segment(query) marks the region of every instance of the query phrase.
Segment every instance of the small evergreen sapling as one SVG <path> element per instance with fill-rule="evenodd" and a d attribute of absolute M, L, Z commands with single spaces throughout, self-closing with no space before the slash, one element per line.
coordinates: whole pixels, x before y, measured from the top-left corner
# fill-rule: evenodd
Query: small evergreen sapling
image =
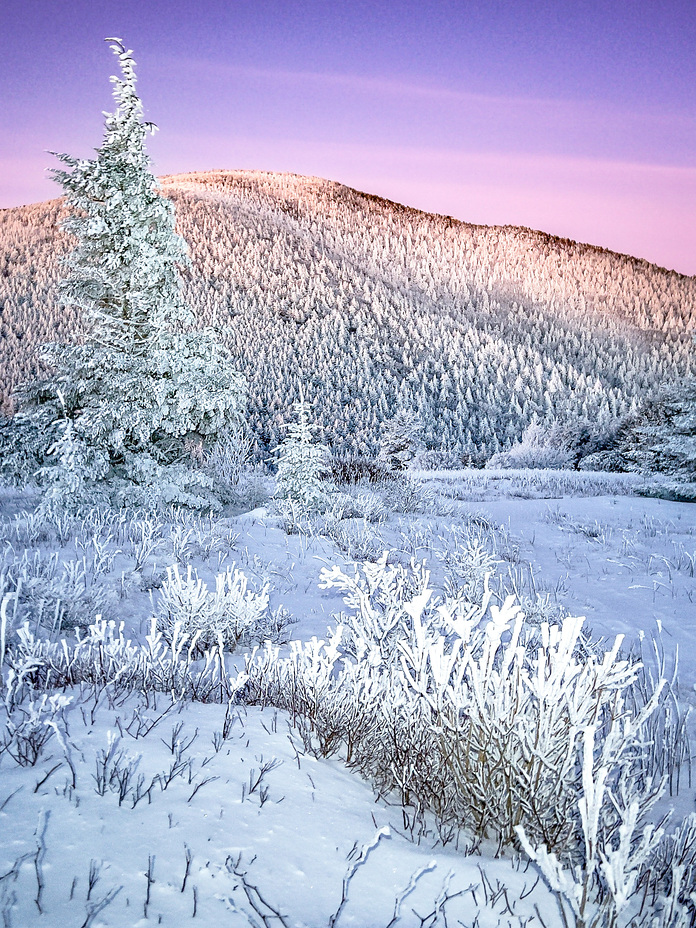
<path fill-rule="evenodd" d="M 246 390 L 245 379 L 232 368 L 230 353 L 220 345 L 213 330 L 192 332 L 194 318 L 181 295 L 179 265 L 187 261 L 185 241 L 174 231 L 174 207 L 159 191 L 145 147 L 146 136 L 156 128 L 144 120 L 142 103 L 136 92 L 135 63 L 120 39 L 111 39 L 111 47 L 119 61 L 122 77 L 112 77 L 116 110 L 106 116 L 104 139 L 94 159 L 79 159 L 63 153 L 57 156 L 67 168 L 53 171 L 55 180 L 63 187 L 70 214 L 63 227 L 78 239 L 68 262 L 69 273 L 61 284 L 61 302 L 81 308 L 85 335 L 84 344 L 46 346 L 43 355 L 55 372 L 54 387 L 63 391 L 72 438 L 88 449 L 88 459 L 82 463 L 87 483 L 107 482 L 114 502 L 132 504 L 180 503 L 195 506 L 215 505 L 210 478 L 191 469 L 188 448 L 213 443 L 218 433 L 239 428 L 245 410 Z M 56 403 L 45 402 L 44 384 L 25 390 L 22 417 L 44 432 L 49 445 L 55 443 L 57 428 Z"/>
<path fill-rule="evenodd" d="M 75 513 L 83 506 L 96 501 L 86 487 L 86 474 L 91 472 L 93 476 L 102 476 L 108 468 L 108 463 L 104 457 L 99 458 L 90 450 L 75 432 L 74 422 L 68 417 L 63 394 L 58 390 L 58 398 L 65 415 L 60 425 L 62 431 L 55 444 L 48 449 L 49 455 L 53 456 L 55 463 L 43 468 L 41 472 L 47 485 L 39 507 L 39 512 L 47 516 L 64 513 Z"/>
<path fill-rule="evenodd" d="M 314 441 L 313 429 L 309 422 L 309 404 L 302 399 L 293 405 L 297 418 L 296 422 L 287 424 L 288 435 L 277 450 L 278 459 L 276 481 L 276 497 L 297 504 L 305 511 L 317 511 L 323 507 L 326 494 L 322 477 L 330 470 L 329 450 L 324 445 Z"/>

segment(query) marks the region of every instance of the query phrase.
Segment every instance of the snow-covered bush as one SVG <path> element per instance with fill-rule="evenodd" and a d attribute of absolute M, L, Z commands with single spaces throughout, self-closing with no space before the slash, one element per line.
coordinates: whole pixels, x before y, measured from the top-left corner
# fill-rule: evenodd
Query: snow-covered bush
<path fill-rule="evenodd" d="M 436 512 L 438 508 L 434 492 L 430 486 L 425 486 L 421 483 L 405 475 L 400 478 L 388 482 L 384 487 L 384 498 L 385 504 L 391 511 L 399 513 L 415 513 Z"/>
<path fill-rule="evenodd" d="M 209 474 L 217 481 L 230 488 L 236 487 L 250 459 L 252 443 L 248 435 L 239 431 L 233 431 L 218 436 L 217 440 L 205 457 L 205 467 Z"/>
<path fill-rule="evenodd" d="M 354 490 L 348 493 L 344 492 L 334 493 L 331 498 L 331 507 L 327 514 L 337 520 L 360 518 L 369 523 L 376 523 L 380 524 L 386 521 L 388 513 L 381 494 L 367 490 L 359 491 Z"/>
<path fill-rule="evenodd" d="M 143 644 L 135 643 L 124 635 L 124 624 L 98 618 L 82 634 L 78 629 L 74 639 L 55 642 L 35 635 L 28 623 L 24 623 L 9 640 L 5 660 L 5 681 L 14 680 L 15 701 L 25 698 L 27 693 L 43 692 L 48 688 L 60 689 L 85 684 L 98 693 L 108 685 L 112 694 L 165 692 L 175 699 L 187 699 L 205 702 L 225 702 L 234 697 L 245 681 L 243 677 L 230 677 L 226 669 L 223 648 L 219 642 L 199 659 L 195 644 L 190 636 L 177 627 L 172 629 L 169 642 L 156 627 L 156 618 L 152 619 L 149 632 Z"/>
<path fill-rule="evenodd" d="M 378 460 L 383 463 L 392 471 L 400 471 L 405 470 L 423 448 L 422 436 L 423 430 L 423 423 L 419 416 L 413 411 L 400 409 L 383 426 Z"/>
<path fill-rule="evenodd" d="M 648 892 L 657 900 L 657 917 L 653 924 L 658 928 L 692 928 L 696 921 L 696 813 L 691 812 L 671 834 L 663 834 L 660 841 L 650 859 L 645 875 Z"/>
<path fill-rule="evenodd" d="M 333 520 L 339 521 L 345 519 L 358 518 L 362 515 L 356 499 L 353 495 L 343 492 L 336 492 L 331 499 L 331 506 L 326 515 Z"/>
<path fill-rule="evenodd" d="M 619 698 L 610 718 L 598 733 L 598 727 L 588 719 L 582 730 L 582 781 L 573 812 L 579 813 L 581 833 L 575 848 L 558 851 L 549 850 L 546 841 L 535 845 L 530 841 L 523 824 L 515 826 L 521 845 L 530 858 L 535 861 L 550 889 L 556 893 L 564 923 L 591 928 L 631 924 L 640 914 L 636 899 L 638 883 L 647 871 L 664 831 L 651 821 L 651 813 L 661 794 L 661 785 L 636 763 L 636 753 L 640 750 L 645 720 L 656 709 L 658 693 L 638 716 L 622 718 L 623 700 Z"/>
<path fill-rule="evenodd" d="M 509 450 L 496 453 L 486 463 L 486 468 L 524 468 L 563 469 L 573 466 L 575 457 L 560 429 L 552 427 L 545 427 L 535 421 L 526 428 L 520 441 Z"/>
<path fill-rule="evenodd" d="M 215 492 L 222 501 L 253 509 L 266 503 L 271 495 L 271 482 L 264 464 L 251 464 L 252 452 L 252 441 L 247 431 L 235 430 L 220 435 L 210 450 L 204 453 L 204 460 L 203 464 L 205 473 L 212 478 Z"/>
<path fill-rule="evenodd" d="M 33 553 L 25 549 L 21 557 L 10 560 L 4 571 L 8 587 L 16 596 L 15 611 L 20 622 L 30 619 L 36 627 L 41 626 L 46 632 L 56 632 L 89 625 L 96 615 L 112 617 L 118 598 L 115 588 L 104 580 L 110 554 L 106 561 L 93 551 L 88 555 L 60 560 L 57 552 L 45 557 L 37 549 Z"/>
<path fill-rule="evenodd" d="M 358 493 L 354 498 L 355 504 L 359 516 L 367 522 L 381 524 L 386 521 L 388 513 L 381 495 L 377 493 L 368 491 Z"/>
<path fill-rule="evenodd" d="M 44 748 L 54 735 L 58 735 L 59 741 L 66 730 L 65 711 L 72 701 L 72 697 L 61 694 L 43 695 L 35 699 L 16 699 L 15 688 L 22 681 L 10 676 L 0 711 L 4 730 L 0 730 L 0 758 L 5 751 L 19 766 L 35 766 L 41 757 Z"/>
<path fill-rule="evenodd" d="M 587 730 L 596 732 L 595 774 L 606 767 L 611 783 L 623 784 L 628 801 L 638 800 L 642 814 L 659 790 L 651 778 L 645 734 L 647 721 L 659 702 L 656 695 L 634 712 L 628 698 L 641 666 L 620 656 L 620 637 L 607 652 L 580 646 L 583 620 L 569 617 L 528 634 L 522 612 L 510 596 L 500 607 L 491 604 L 487 587 L 480 603 L 434 598 L 425 566 L 413 563 L 411 570 L 387 564 L 386 555 L 376 564 L 366 564 L 350 576 L 337 567 L 322 570 L 321 587 L 342 589 L 348 610 L 326 643 L 294 644 L 291 665 L 270 651 L 255 654 L 247 663 L 249 699 L 281 706 L 304 718 L 317 744 L 349 744 L 350 762 L 376 783 L 381 792 L 395 792 L 419 814 L 434 812 L 441 824 L 467 829 L 479 839 L 489 835 L 504 844 L 516 844 L 520 825 L 529 841 L 554 853 L 574 855 L 583 839 L 578 802 L 583 790 L 582 772 Z M 620 827 L 620 814 L 607 793 L 600 804 L 608 835 Z"/>
<path fill-rule="evenodd" d="M 436 556 L 442 563 L 446 572 L 446 591 L 452 598 L 461 598 L 469 603 L 481 603 L 484 597 L 486 586 L 501 562 L 491 541 L 493 532 L 483 530 L 473 519 L 463 526 L 452 526 L 446 537 L 441 551 L 436 551 Z"/>
<path fill-rule="evenodd" d="M 419 471 L 430 471 L 453 470 L 460 469 L 465 463 L 461 454 L 450 450 L 436 450 L 423 450 L 416 454 L 411 463 L 411 469 Z"/>
<path fill-rule="evenodd" d="M 247 576 L 233 566 L 216 576 L 215 590 L 210 590 L 204 580 L 199 578 L 189 565 L 183 577 L 176 565 L 167 569 L 167 578 L 162 585 L 157 611 L 157 627 L 169 642 L 174 636 L 183 634 L 189 636 L 192 653 L 201 653 L 220 644 L 227 650 L 234 651 L 239 644 L 268 639 L 280 641 L 290 618 L 282 607 L 272 612 L 269 603 L 269 583 L 257 591 L 249 589 Z"/>

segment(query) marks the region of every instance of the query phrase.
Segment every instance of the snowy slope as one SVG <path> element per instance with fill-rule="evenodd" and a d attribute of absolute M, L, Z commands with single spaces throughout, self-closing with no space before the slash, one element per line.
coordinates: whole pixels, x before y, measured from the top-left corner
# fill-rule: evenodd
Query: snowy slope
<path fill-rule="evenodd" d="M 398 925 L 561 926 L 557 903 L 528 861 L 508 849 L 496 860 L 497 844 L 483 842 L 472 855 L 470 835 L 445 832 L 428 816 L 417 825 L 413 809 L 402 809 L 396 796 L 375 797 L 370 785 L 342 764 L 342 752 L 328 759 L 313 756 L 285 711 L 174 700 L 166 692 L 141 696 L 85 683 L 65 690 L 69 705 L 54 710 L 24 701 L 24 724 L 34 714 L 47 742 L 33 765 L 10 756 L 19 742 L 6 727 L 0 761 L 0 911 L 9 927 L 195 925 L 389 926 Z M 559 613 L 586 614 L 595 636 L 627 635 L 626 649 L 660 625 L 668 670 L 678 646 L 681 658 L 679 698 L 683 713 L 694 700 L 696 517 L 692 506 L 633 496 L 634 477 L 495 472 L 425 475 L 405 493 L 377 498 L 365 488 L 361 504 L 375 521 L 355 518 L 315 521 L 309 533 L 286 534 L 278 517 L 264 509 L 215 521 L 180 515 L 173 521 L 153 519 L 151 544 L 144 545 L 146 516 L 129 523 L 96 519 L 48 526 L 31 519 L 32 497 L 3 489 L 3 585 L 10 591 L 23 578 L 17 614 L 6 608 L 8 635 L 26 619 L 39 631 L 40 612 L 50 622 L 57 594 L 67 598 L 65 575 L 82 562 L 87 583 L 73 586 L 72 609 L 98 603 L 124 625 L 124 635 L 144 643 L 169 564 L 189 565 L 208 582 L 233 561 L 246 573 L 254 590 L 270 581 L 272 607 L 285 604 L 297 622 L 286 629 L 295 640 L 324 637 L 334 615 L 346 609 L 339 589 L 318 587 L 321 568 L 349 563 L 369 551 L 389 550 L 392 564 L 426 560 L 436 593 L 467 581 L 456 554 L 475 542 L 490 556 L 496 602 L 514 588 L 532 615 L 534 602 L 547 619 Z M 685 767 L 659 808 L 675 807 L 676 822 L 693 809 L 694 792 Z M 235 659 L 241 670 L 245 649 Z"/>

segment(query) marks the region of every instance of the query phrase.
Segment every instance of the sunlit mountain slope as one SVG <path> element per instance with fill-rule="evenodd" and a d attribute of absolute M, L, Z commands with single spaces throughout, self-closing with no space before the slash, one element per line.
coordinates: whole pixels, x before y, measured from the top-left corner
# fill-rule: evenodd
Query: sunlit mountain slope
<path fill-rule="evenodd" d="M 696 321 L 696 278 L 684 277 L 639 260 L 521 228 L 476 226 L 413 210 L 322 179 L 258 172 L 217 172 L 164 177 L 163 190 L 176 204 L 178 224 L 191 249 L 192 265 L 184 271 L 186 294 L 201 324 L 220 327 L 250 382 L 250 422 L 262 451 L 278 443 L 280 425 L 303 384 L 327 443 L 337 448 L 374 450 L 382 421 L 402 406 L 422 415 L 428 446 L 480 457 L 507 446 L 535 416 L 542 420 L 587 418 L 597 424 L 629 411 L 660 382 L 690 374 L 693 354 L 690 336 Z M 35 350 L 42 342 L 72 339 L 78 323 L 76 311 L 55 305 L 60 258 L 70 247 L 58 228 L 62 205 L 57 201 L 0 211 L 0 397 L 8 410 L 12 385 L 36 372 Z"/>

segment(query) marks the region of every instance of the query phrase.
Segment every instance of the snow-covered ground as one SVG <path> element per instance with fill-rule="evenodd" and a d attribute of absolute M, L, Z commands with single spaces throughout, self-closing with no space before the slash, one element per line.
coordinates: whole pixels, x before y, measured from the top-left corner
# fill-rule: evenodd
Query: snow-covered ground
<path fill-rule="evenodd" d="M 472 854 L 466 833 L 443 844 L 434 821 L 417 826 L 396 797 L 376 798 L 371 785 L 343 765 L 340 753 L 327 759 L 311 756 L 287 713 L 271 708 L 175 700 L 165 693 L 136 694 L 82 684 L 65 690 L 66 707 L 24 704 L 25 723 L 49 735 L 35 763 L 15 760 L 9 727 L 3 737 L 10 748 L 0 754 L 0 910 L 6 926 L 215 926 L 219 925 L 358 926 L 561 926 L 558 904 L 525 856 L 484 842 Z M 233 565 L 245 573 L 254 594 L 268 588 L 271 611 L 286 608 L 286 636 L 303 641 L 323 637 L 345 606 L 340 589 L 318 587 L 321 568 L 375 559 L 386 550 L 393 565 L 426 560 L 435 593 L 452 593 L 463 576 L 457 572 L 457 553 L 478 547 L 481 567 L 490 570 L 494 602 L 514 591 L 537 621 L 567 614 L 586 616 L 594 637 L 626 636 L 626 652 L 647 635 L 646 656 L 658 631 L 670 674 L 679 649 L 679 700 L 685 710 L 696 698 L 696 509 L 689 505 L 633 495 L 633 478 L 477 473 L 418 475 L 402 493 L 351 492 L 361 517 L 351 516 L 347 499 L 297 533 L 265 508 L 216 520 L 182 516 L 169 522 L 142 515 L 129 522 L 89 520 L 47 527 L 26 514 L 35 501 L 10 489 L 2 489 L 4 559 L 0 567 L 0 592 L 20 591 L 4 600 L 7 641 L 24 620 L 34 629 L 90 620 L 97 613 L 124 623 L 125 636 L 144 643 L 171 566 L 188 567 L 213 590 L 216 576 Z M 675 806 L 677 821 L 694 808 L 694 793 L 684 769 L 679 793 L 662 801 Z M 233 658 L 241 671 L 246 647 Z"/>

